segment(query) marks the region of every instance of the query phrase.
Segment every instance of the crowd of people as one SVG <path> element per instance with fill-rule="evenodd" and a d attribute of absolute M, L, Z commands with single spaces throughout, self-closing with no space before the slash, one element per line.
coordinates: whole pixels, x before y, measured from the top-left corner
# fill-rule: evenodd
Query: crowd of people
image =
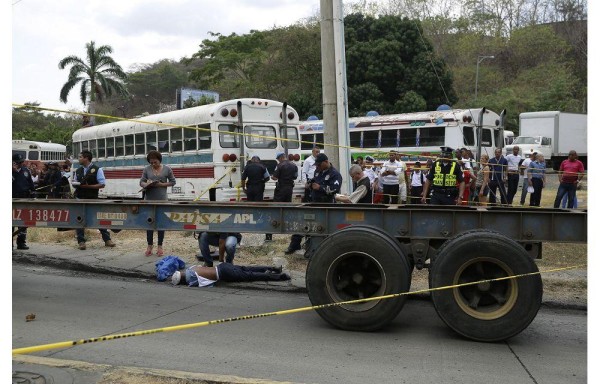
<path fill-rule="evenodd" d="M 349 195 L 340 194 L 343 177 L 316 145 L 303 163 L 299 178 L 305 186 L 303 201 L 315 203 L 385 204 L 482 205 L 493 204 L 512 205 L 514 197 L 521 187 L 520 204 L 524 205 L 527 194 L 531 194 L 529 206 L 540 206 L 542 191 L 546 184 L 546 167 L 544 157 L 540 154 L 533 152 L 524 157 L 519 154 L 519 147 L 515 146 L 512 154 L 503 157 L 501 149 L 496 149 L 492 160 L 484 153 L 477 165 L 471 152 L 465 148 L 457 150 L 442 146 L 439 158 L 428 160 L 424 167 L 419 160 L 409 169 L 397 151 L 390 151 L 388 160 L 377 164 L 372 156 L 360 157 L 349 169 L 350 180 L 353 184 L 353 192 Z M 275 155 L 278 163 L 271 176 L 258 156 L 253 156 L 245 167 L 241 177 L 241 187 L 249 201 L 263 201 L 266 181 L 275 180 L 274 202 L 291 202 L 294 184 L 299 177 L 298 167 L 282 152 Z M 57 163 L 49 162 L 44 169 L 38 171 L 37 167 L 28 168 L 23 166 L 24 158 L 17 153 L 13 157 L 13 198 L 40 197 L 59 198 L 64 196 L 65 183 L 70 190 L 68 177 Z M 162 163 L 162 154 L 151 150 L 146 157 L 148 164 L 144 169 L 139 183 L 144 200 L 167 201 L 167 188 L 177 184 L 172 169 Z M 79 165 L 73 176 L 74 197 L 80 199 L 97 199 L 106 182 L 102 168 L 93 163 L 92 152 L 85 150 L 79 154 Z M 568 158 L 561 163 L 558 174 L 559 186 L 553 206 L 573 208 L 577 206 L 576 191 L 584 175 L 584 168 L 575 151 L 570 151 Z M 219 261 L 233 265 L 235 250 L 241 239 L 240 233 L 201 233 L 198 237 L 199 253 L 198 258 L 206 269 L 214 266 L 208 246 L 219 247 Z M 13 237 L 17 237 L 17 249 L 29 249 L 26 243 L 27 227 L 13 229 Z M 302 235 L 292 235 L 286 255 L 301 249 Z M 87 249 L 84 229 L 76 229 L 77 243 L 80 250 Z M 146 256 L 153 255 L 154 231 L 148 230 Z M 164 231 L 157 231 L 157 256 L 163 256 Z M 99 229 L 106 247 L 115 246 L 107 229 Z M 265 241 L 271 241 L 272 235 L 266 234 Z"/>

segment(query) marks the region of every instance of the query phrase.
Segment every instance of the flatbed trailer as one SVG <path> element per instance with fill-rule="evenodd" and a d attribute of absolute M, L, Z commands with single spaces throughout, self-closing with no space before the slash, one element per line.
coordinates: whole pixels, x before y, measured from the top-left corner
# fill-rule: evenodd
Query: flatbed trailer
<path fill-rule="evenodd" d="M 413 269 L 429 268 L 429 284 L 431 288 L 448 286 L 525 274 L 532 274 L 516 279 L 505 279 L 430 292 L 437 313 L 448 326 L 467 338 L 482 341 L 495 341 L 510 338 L 525 329 L 535 317 L 541 304 L 543 289 L 535 258 L 541 258 L 543 242 L 587 243 L 587 210 L 538 209 L 510 207 L 456 207 L 424 205 L 373 205 L 266 203 L 161 202 L 157 201 L 12 199 L 13 226 L 71 228 L 105 228 L 110 229 L 296 234 L 307 236 L 306 256 L 310 258 L 306 274 L 306 285 L 312 305 L 319 305 L 409 292 Z M 391 298 L 316 309 L 320 316 L 333 325 L 346 330 L 369 331 L 381 328 L 393 320 L 404 306 L 406 295 Z"/>

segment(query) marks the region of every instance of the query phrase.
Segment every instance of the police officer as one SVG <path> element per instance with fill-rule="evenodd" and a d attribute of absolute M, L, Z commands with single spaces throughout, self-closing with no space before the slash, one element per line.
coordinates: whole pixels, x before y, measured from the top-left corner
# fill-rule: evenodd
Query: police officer
<path fill-rule="evenodd" d="M 463 199 L 465 185 L 461 168 L 457 163 L 457 161 L 452 159 L 453 148 L 448 147 L 441 147 L 441 157 L 434 162 L 426 177 L 426 180 L 421 201 L 423 204 L 427 203 L 427 195 L 431 185 L 432 191 L 430 204 L 437 205 L 453 205 L 460 204 Z"/>
<path fill-rule="evenodd" d="M 285 153 L 281 152 L 277 154 L 276 158 L 279 162 L 271 178 L 277 182 L 274 194 L 274 202 L 291 202 L 292 199 L 294 183 L 298 176 L 298 167 L 287 159 Z"/>
<path fill-rule="evenodd" d="M 257 156 L 252 156 L 251 160 L 245 167 L 241 177 L 241 182 L 242 188 L 247 197 L 247 201 L 263 201 L 265 187 L 265 183 L 271 178 L 266 167 L 260 162 L 260 158 Z"/>
<path fill-rule="evenodd" d="M 328 158 L 325 154 L 321 153 L 315 159 L 316 170 L 313 181 L 311 185 L 312 193 L 312 202 L 320 202 L 331 203 L 335 202 L 335 194 L 340 192 L 342 183 L 342 175 L 329 163 Z"/>
<path fill-rule="evenodd" d="M 81 166 L 76 170 L 73 185 L 76 188 L 75 193 L 75 197 L 79 199 L 97 199 L 99 195 L 99 190 L 104 188 L 106 182 L 102 168 L 92 163 L 92 152 L 85 150 L 79 154 L 79 162 Z M 84 233 L 84 229 L 76 229 L 78 245 L 80 250 L 85 250 L 86 246 Z M 110 235 L 107 229 L 99 229 L 106 247 L 114 247 L 115 245 L 111 240 Z"/>
<path fill-rule="evenodd" d="M 48 164 L 48 171 L 45 176 L 43 182 L 45 191 L 47 192 L 49 198 L 61 198 L 63 193 L 63 186 L 69 182 L 63 176 L 58 166 L 58 162 L 50 161 Z"/>
<path fill-rule="evenodd" d="M 30 198 L 34 189 L 34 185 L 30 170 L 23 166 L 24 159 L 23 156 L 17 153 L 13 155 L 12 160 L 12 198 Z M 26 250 L 30 248 L 26 245 L 27 227 L 18 227 L 16 231 L 13 230 L 13 236 L 17 234 L 17 249 L 22 250 Z"/>

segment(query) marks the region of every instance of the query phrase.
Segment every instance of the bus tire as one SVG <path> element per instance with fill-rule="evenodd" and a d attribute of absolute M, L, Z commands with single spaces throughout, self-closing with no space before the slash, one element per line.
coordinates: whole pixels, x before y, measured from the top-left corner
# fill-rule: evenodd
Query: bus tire
<path fill-rule="evenodd" d="M 431 296 L 436 311 L 442 320 L 452 329 L 464 337 L 478 341 L 491 342 L 508 339 L 524 330 L 534 319 L 541 305 L 543 290 L 540 274 L 535 274 L 529 276 L 454 288 L 432 291 Z M 521 245 L 500 233 L 482 230 L 476 230 L 463 233 L 448 241 L 442 246 L 434 259 L 430 271 L 430 288 L 436 288 L 508 276 L 539 272 L 536 264 Z"/>
<path fill-rule="evenodd" d="M 310 301 L 314 305 L 320 305 L 405 292 L 410 290 L 410 267 L 406 256 L 395 239 L 378 229 L 366 226 L 350 226 L 327 237 L 316 250 L 307 267 L 306 284 Z M 341 329 L 355 331 L 373 331 L 385 326 L 397 316 L 406 301 L 406 295 L 389 299 L 377 300 L 354 304 L 348 304 L 317 309 L 317 313 L 329 323 Z"/>

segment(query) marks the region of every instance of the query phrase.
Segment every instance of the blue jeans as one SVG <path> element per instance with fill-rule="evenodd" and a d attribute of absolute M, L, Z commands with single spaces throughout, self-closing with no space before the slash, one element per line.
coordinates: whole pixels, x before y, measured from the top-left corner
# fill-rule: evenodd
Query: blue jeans
<path fill-rule="evenodd" d="M 198 239 L 199 246 L 202 258 L 208 267 L 213 265 L 213 261 L 212 257 L 210 253 L 209 245 L 217 247 L 219 246 L 220 233 L 214 233 L 202 232 Z M 237 243 L 237 238 L 234 236 L 228 236 L 225 240 L 225 254 L 226 252 L 225 262 L 233 264 Z"/>
<path fill-rule="evenodd" d="M 573 208 L 576 191 L 577 184 L 573 183 L 560 183 L 555 200 L 554 204 L 554 208 L 559 208 L 561 201 L 566 194 L 568 197 L 568 203 L 567 208 Z"/>

